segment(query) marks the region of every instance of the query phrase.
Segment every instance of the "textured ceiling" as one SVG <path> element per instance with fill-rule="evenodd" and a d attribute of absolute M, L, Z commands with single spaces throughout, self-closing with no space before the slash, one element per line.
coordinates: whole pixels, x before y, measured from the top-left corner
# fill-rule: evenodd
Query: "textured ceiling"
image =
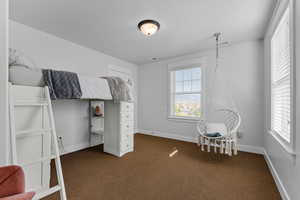
<path fill-rule="evenodd" d="M 276 2 L 276 0 L 156 0 L 90 0 L 86 1 L 80 0 L 10 0 L 10 18 L 16 21 L 49 33 L 73 42 L 102 52 L 137 64 L 149 63 L 153 57 L 163 59 L 195 52 L 204 49 L 212 47 L 214 43 L 211 36 L 215 32 L 222 32 L 224 40 L 231 42 L 237 42 L 262 38 Z M 155 19 L 161 23 L 161 28 L 159 32 L 151 37 L 146 37 L 137 30 L 137 23 L 144 19 Z"/>

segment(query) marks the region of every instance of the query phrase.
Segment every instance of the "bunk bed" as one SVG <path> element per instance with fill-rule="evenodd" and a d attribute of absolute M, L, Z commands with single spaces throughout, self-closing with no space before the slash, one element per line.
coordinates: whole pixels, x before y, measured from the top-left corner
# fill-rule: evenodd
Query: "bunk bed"
<path fill-rule="evenodd" d="M 13 164 L 18 164 L 24 167 L 27 191 L 35 191 L 38 193 L 43 193 L 43 191 L 49 191 L 50 187 L 50 161 L 46 159 L 53 156 L 53 142 L 50 137 L 44 134 L 47 130 L 51 130 L 51 116 L 48 110 L 44 107 L 32 106 L 35 105 L 42 105 L 47 99 L 48 95 L 50 104 L 51 102 L 48 88 L 41 69 L 35 68 L 30 68 L 24 65 L 9 66 L 9 76 L 10 86 L 9 90 L 10 104 L 10 109 L 15 105 L 21 102 L 25 102 L 28 107 L 21 106 L 16 108 L 10 112 L 10 127 L 11 134 L 16 136 L 15 148 L 11 151 L 17 155 L 17 159 L 13 158 Z M 106 110 L 105 117 L 103 116 L 105 131 L 103 129 L 104 141 L 104 151 L 114 155 L 120 157 L 129 152 L 133 152 L 134 116 L 133 118 L 134 109 L 133 102 L 121 101 L 115 101 L 108 82 L 105 78 L 90 77 L 78 75 L 82 94 L 78 99 L 90 101 L 90 108 L 93 105 L 92 100 L 101 100 L 104 105 L 103 110 Z M 12 123 L 11 112 L 15 118 Z M 91 109 L 89 109 L 91 117 Z M 90 131 L 92 129 L 90 123 Z M 90 117 L 90 122 L 93 120 Z"/>
<path fill-rule="evenodd" d="M 43 75 L 42 70 L 43 69 L 35 68 L 28 68 L 30 67 L 19 65 L 21 66 L 13 66 L 9 68 L 9 80 L 13 85 L 17 85 L 33 87 L 44 87 L 46 86 Z M 80 81 L 80 86 L 82 91 L 82 95 L 79 99 L 92 99 L 109 100 L 113 100 L 108 83 L 105 79 L 101 78 L 78 75 L 79 83 Z"/>

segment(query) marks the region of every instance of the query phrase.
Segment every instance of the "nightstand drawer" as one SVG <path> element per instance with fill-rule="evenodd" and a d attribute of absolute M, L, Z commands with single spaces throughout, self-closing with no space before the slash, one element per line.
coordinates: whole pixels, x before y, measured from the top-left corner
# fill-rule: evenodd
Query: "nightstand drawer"
<path fill-rule="evenodd" d="M 120 150 L 123 151 L 133 147 L 133 135 L 131 134 L 127 134 L 129 135 L 126 135 L 121 139 L 120 144 Z"/>
<path fill-rule="evenodd" d="M 126 134 L 133 134 L 134 131 L 133 122 L 128 122 L 130 123 L 126 122 L 128 123 L 122 123 L 120 126 L 120 133 L 121 135 Z"/>
<path fill-rule="evenodd" d="M 121 152 L 126 150 L 130 148 L 131 148 L 131 147 L 128 141 L 124 142 L 120 144 L 120 148 Z"/>
<path fill-rule="evenodd" d="M 121 113 L 126 112 L 133 112 L 134 108 L 134 104 L 133 103 L 125 102 L 121 102 L 120 105 L 120 111 Z"/>
<path fill-rule="evenodd" d="M 125 143 L 127 142 L 131 134 L 129 133 L 125 133 L 127 134 L 122 134 L 120 137 L 120 144 Z"/>
<path fill-rule="evenodd" d="M 126 123 L 128 121 L 134 121 L 134 114 L 131 112 L 132 113 L 128 112 L 126 113 L 121 113 L 120 119 L 121 123 Z"/>

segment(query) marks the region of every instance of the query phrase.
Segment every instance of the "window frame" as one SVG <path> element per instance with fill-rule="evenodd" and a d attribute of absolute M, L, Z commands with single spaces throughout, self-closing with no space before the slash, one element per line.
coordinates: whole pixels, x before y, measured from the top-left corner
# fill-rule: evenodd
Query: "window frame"
<path fill-rule="evenodd" d="M 201 119 L 205 118 L 205 88 L 205 75 L 204 58 L 199 58 L 197 59 L 185 60 L 180 62 L 168 64 L 168 105 L 168 114 L 167 118 L 170 120 L 180 120 L 189 122 L 193 122 L 198 121 Z M 193 68 L 201 68 L 201 91 L 199 92 L 184 92 L 181 94 L 200 94 L 201 96 L 201 100 L 200 104 L 201 106 L 201 117 L 196 117 L 180 116 L 176 116 L 173 114 L 174 98 L 173 100 L 174 93 L 172 89 L 174 86 L 172 82 L 171 84 L 172 78 L 172 72 L 180 70 L 188 69 L 192 69 Z"/>
<path fill-rule="evenodd" d="M 269 59 L 270 63 L 269 80 L 269 85 L 270 99 L 267 101 L 270 103 L 269 118 L 271 120 L 268 120 L 269 132 L 277 141 L 288 153 L 292 155 L 296 155 L 295 150 L 295 133 L 296 135 L 295 128 L 295 104 L 296 101 L 295 96 L 295 75 L 294 77 L 295 69 L 295 47 L 294 43 L 295 39 L 294 37 L 295 31 L 294 26 L 295 28 L 294 22 L 295 24 L 294 17 L 294 1 L 289 1 L 291 2 L 287 3 L 282 7 L 277 7 L 277 13 L 279 9 L 281 12 L 276 14 L 278 15 L 272 18 L 277 18 L 276 23 L 274 23 L 271 33 L 269 34 L 270 40 L 269 46 L 270 50 L 270 55 Z M 277 32 L 282 20 L 288 9 L 289 9 L 290 31 L 290 141 L 288 141 L 282 136 L 274 130 L 272 130 L 272 81 L 273 55 L 272 40 L 274 36 Z"/>

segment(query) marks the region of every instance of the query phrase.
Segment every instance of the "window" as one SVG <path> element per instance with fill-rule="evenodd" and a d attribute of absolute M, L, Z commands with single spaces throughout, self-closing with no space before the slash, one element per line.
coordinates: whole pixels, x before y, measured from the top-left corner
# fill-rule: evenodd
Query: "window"
<path fill-rule="evenodd" d="M 202 69 L 199 67 L 190 67 L 186 68 L 180 68 L 174 69 L 170 71 L 170 117 L 188 119 L 197 119 L 201 117 L 203 112 L 202 107 Z"/>
<path fill-rule="evenodd" d="M 271 39 L 271 131 L 277 134 L 287 142 L 290 143 L 291 139 L 291 79 L 291 58 L 292 52 L 290 36 L 290 10 L 291 9 L 287 8 L 278 25 Z"/>

